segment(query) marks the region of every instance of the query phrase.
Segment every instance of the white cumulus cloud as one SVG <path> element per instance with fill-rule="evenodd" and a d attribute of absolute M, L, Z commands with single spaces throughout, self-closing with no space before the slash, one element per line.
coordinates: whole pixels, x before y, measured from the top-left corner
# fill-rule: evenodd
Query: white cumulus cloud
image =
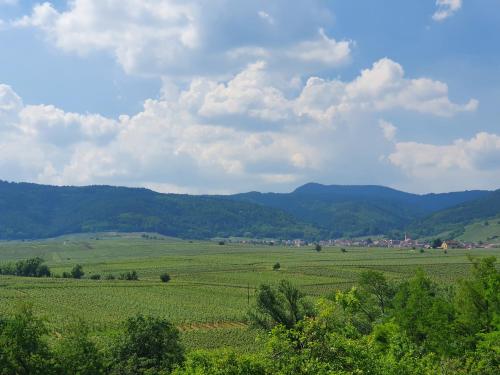
<path fill-rule="evenodd" d="M 432 16 L 433 20 L 438 21 L 442 21 L 448 18 L 461 9 L 462 5 L 462 0 L 436 0 L 436 4 L 437 8 L 435 12 Z"/>
<path fill-rule="evenodd" d="M 154 187 L 189 192 L 222 192 L 251 190 L 286 190 L 301 183 L 316 180 L 342 181 L 346 183 L 387 183 L 387 178 L 403 171 L 407 176 L 418 175 L 423 167 L 441 168 L 448 163 L 457 163 L 457 149 L 467 147 L 468 156 L 458 168 L 468 173 L 494 165 L 498 141 L 490 136 L 455 143 L 446 160 L 435 156 L 427 160 L 428 148 L 436 155 L 444 154 L 438 146 L 395 141 L 395 125 L 379 119 L 394 110 L 422 112 L 437 116 L 451 116 L 472 107 L 450 102 L 446 84 L 422 78 L 406 78 L 402 66 L 388 59 L 382 59 L 350 81 L 332 80 L 310 77 L 294 96 L 289 94 L 283 81 L 261 61 L 250 64 L 238 73 L 226 79 L 195 78 L 183 89 L 166 79 L 161 98 L 145 100 L 142 112 L 113 119 L 94 114 L 69 113 L 50 105 L 25 105 L 20 97 L 7 85 L 0 85 L 0 126 L 0 175 L 8 179 L 60 184 L 91 184 L 100 183 Z M 492 150 L 490 154 L 481 153 L 485 146 Z M 353 180 L 353 176 L 362 176 L 363 180 Z"/>
<path fill-rule="evenodd" d="M 481 188 L 498 188 L 500 184 L 500 135 L 483 132 L 480 132 L 470 139 L 459 139 L 449 144 L 437 145 L 414 142 L 400 142 L 395 144 L 395 151 L 388 156 L 389 161 L 403 171 L 412 181 L 416 181 L 420 186 L 436 186 L 440 190 L 445 190 L 452 186 L 474 189 Z"/>
<path fill-rule="evenodd" d="M 321 29 L 317 37 L 303 32 L 299 35 L 294 24 L 289 21 L 291 11 L 301 17 L 301 26 L 316 32 L 318 19 L 326 10 L 318 11 L 319 5 L 303 0 L 297 0 L 291 8 L 283 0 L 275 4 L 280 13 L 272 15 L 260 7 L 268 2 L 260 1 L 242 3 L 226 0 L 211 2 L 196 0 L 182 1 L 168 0 L 75 0 L 68 3 L 68 9 L 60 11 L 50 2 L 35 5 L 30 14 L 12 22 L 17 27 L 33 27 L 43 32 L 49 42 L 64 51 L 83 55 L 100 51 L 112 54 L 118 63 L 126 72 L 159 76 L 219 75 L 237 71 L 255 59 L 256 55 L 283 64 L 297 67 L 303 65 L 317 65 L 333 67 L 348 61 L 351 53 L 352 41 L 336 41 Z M 272 29 L 272 39 L 262 25 L 262 20 Z M 228 33 L 234 35 L 243 37 L 229 37 Z"/>

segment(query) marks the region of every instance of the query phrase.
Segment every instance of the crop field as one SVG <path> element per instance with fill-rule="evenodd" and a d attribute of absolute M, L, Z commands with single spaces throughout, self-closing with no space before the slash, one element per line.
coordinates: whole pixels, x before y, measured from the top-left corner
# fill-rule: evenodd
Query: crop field
<path fill-rule="evenodd" d="M 11 262 L 36 256 L 42 257 L 55 275 L 60 275 L 77 264 L 82 264 L 86 276 L 80 280 L 57 278 L 35 278 L 0 276 L 0 315 L 11 313 L 21 302 L 31 303 L 37 314 L 45 318 L 54 331 L 62 331 L 74 320 L 81 319 L 89 324 L 97 338 L 106 340 L 126 318 L 138 313 L 164 316 L 177 325 L 181 331 L 184 343 L 188 349 L 230 346 L 242 351 L 254 351 L 257 332 L 249 329 L 245 323 L 247 311 L 254 299 L 255 289 L 262 283 L 276 284 L 282 279 L 289 279 L 313 299 L 353 285 L 363 270 L 372 269 L 384 272 L 389 279 L 403 280 L 411 276 L 417 268 L 422 268 L 439 283 L 448 283 L 466 276 L 470 266 L 467 255 L 482 257 L 500 253 L 500 249 L 448 250 L 447 254 L 440 250 L 425 250 L 374 248 L 348 248 L 345 254 L 336 247 L 325 247 L 318 253 L 311 247 L 292 247 L 240 244 L 220 245 L 216 242 L 186 241 L 160 237 L 149 239 L 138 234 L 120 235 L 107 234 L 88 236 L 70 236 L 41 241 L 0 242 L 0 263 Z M 139 281 L 109 280 L 91 280 L 90 276 L 94 274 L 118 276 L 122 273 L 135 270 L 139 276 Z M 158 276 L 165 271 L 173 278 L 167 283 L 162 283 Z M 273 272 L 273 265 L 280 262 L 281 269 Z"/>

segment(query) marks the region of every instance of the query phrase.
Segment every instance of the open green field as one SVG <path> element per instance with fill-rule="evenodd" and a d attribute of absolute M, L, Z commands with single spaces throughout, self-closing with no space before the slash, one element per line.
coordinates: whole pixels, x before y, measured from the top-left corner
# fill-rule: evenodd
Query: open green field
<path fill-rule="evenodd" d="M 164 316 L 179 326 L 183 332 L 183 339 L 187 348 L 215 348 L 227 345 L 242 351 L 253 351 L 256 334 L 244 325 L 247 309 L 252 302 L 255 289 L 262 283 L 276 283 L 282 279 L 289 279 L 313 298 L 328 294 L 338 289 L 348 288 L 355 283 L 360 272 L 366 269 L 382 270 L 390 279 L 401 280 L 408 278 L 419 266 L 438 282 L 446 283 L 465 277 L 470 267 L 467 254 L 481 257 L 500 253 L 500 249 L 450 250 L 445 254 L 440 250 L 427 250 L 423 253 L 412 249 L 348 248 L 345 254 L 335 247 L 326 247 L 319 253 L 310 247 L 291 247 L 237 244 L 220 245 L 215 242 L 192 242 L 166 238 L 146 239 L 137 234 L 123 235 L 106 235 L 96 236 L 70 236 L 49 240 L 28 242 L 0 242 L 0 264 L 36 256 L 44 258 L 54 274 L 70 271 L 76 263 L 83 264 L 86 279 L 79 280 L 56 278 L 31 278 L 0 276 L 0 314 L 11 313 L 20 302 L 32 303 L 36 312 L 45 318 L 56 331 L 63 331 L 69 322 L 80 318 L 89 323 L 97 337 L 109 337 L 124 319 L 138 313 Z M 114 275 L 133 270 L 137 271 L 140 281 L 101 280 L 97 281 L 88 279 L 92 274 Z M 160 282 L 159 275 L 167 271 L 173 279 L 167 284 Z M 272 267 L 278 261 L 281 265 L 280 271 L 273 271 Z"/>

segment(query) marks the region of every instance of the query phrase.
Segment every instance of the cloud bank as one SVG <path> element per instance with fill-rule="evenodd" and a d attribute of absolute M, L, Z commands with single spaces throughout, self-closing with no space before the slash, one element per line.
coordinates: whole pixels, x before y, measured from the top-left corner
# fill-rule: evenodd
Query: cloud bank
<path fill-rule="evenodd" d="M 326 178 L 347 181 L 354 176 L 362 176 L 368 181 L 382 183 L 389 178 L 420 180 L 423 188 L 444 187 L 447 178 L 469 178 L 471 171 L 487 185 L 500 183 L 500 138 L 494 134 L 480 133 L 469 140 L 458 140 L 450 145 L 440 146 L 398 141 L 396 126 L 382 119 L 393 111 L 423 113 L 431 116 L 450 117 L 465 111 L 474 111 L 478 103 L 474 98 L 463 104 L 450 101 L 446 83 L 424 78 L 406 78 L 402 65 L 383 57 L 350 81 L 309 77 L 293 96 L 286 87 L 297 86 L 296 82 L 287 82 L 273 72 L 264 61 L 256 61 L 225 80 L 215 80 L 209 77 L 193 79 L 186 88 L 172 87 L 173 83 L 168 81 L 162 98 L 146 100 L 142 111 L 132 116 L 123 116 L 113 119 L 93 114 L 69 113 L 50 105 L 25 105 L 11 87 L 0 84 L 0 174 L 14 180 L 34 180 L 54 184 L 86 184 L 101 183 L 148 186 L 163 191 L 188 192 L 232 192 L 256 189 L 273 190 L 287 190 L 300 183 Z"/>
<path fill-rule="evenodd" d="M 284 1 L 278 1 L 272 4 L 266 1 L 242 2 L 219 0 L 212 2 L 193 0 L 180 2 L 176 0 L 74 0 L 68 4 L 68 10 L 58 11 L 50 2 L 34 5 L 32 13 L 12 22 L 16 27 L 32 27 L 41 31 L 50 42 L 63 51 L 83 55 L 95 52 L 105 52 L 114 56 L 118 64 L 128 73 L 151 75 L 189 76 L 193 75 L 221 74 L 242 69 L 249 59 L 264 56 L 278 64 L 301 68 L 327 66 L 331 67 L 348 62 L 351 53 L 352 41 L 337 41 L 316 25 L 329 22 L 328 12 L 315 1 L 297 0 L 292 8 Z M 300 22 L 294 22 L 294 18 L 300 18 Z M 236 34 L 240 38 L 231 38 Z"/>

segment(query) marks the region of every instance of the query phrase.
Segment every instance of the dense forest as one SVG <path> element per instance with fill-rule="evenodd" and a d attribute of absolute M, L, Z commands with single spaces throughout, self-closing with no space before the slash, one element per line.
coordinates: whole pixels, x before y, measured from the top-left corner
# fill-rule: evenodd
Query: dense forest
<path fill-rule="evenodd" d="M 248 313 L 248 321 L 263 332 L 262 350 L 252 355 L 239 354 L 229 350 L 209 352 L 197 351 L 186 353 L 180 342 L 178 329 L 163 317 L 139 316 L 129 318 L 111 340 L 95 340 L 85 323 L 75 324 L 62 334 L 54 332 L 25 304 L 13 315 L 0 317 L 0 374 L 41 374 L 90 375 L 98 374 L 255 375 L 280 374 L 284 375 L 359 374 L 385 375 L 458 374 L 495 375 L 500 371 L 500 274 L 492 257 L 473 261 L 471 275 L 452 287 L 444 287 L 435 283 L 422 271 L 418 271 L 409 280 L 396 284 L 387 280 L 381 272 L 371 270 L 361 273 L 357 285 L 346 291 L 337 291 L 313 305 L 308 298 L 289 282 L 283 281 L 277 286 L 262 284 L 256 294 L 256 301 Z"/>
<path fill-rule="evenodd" d="M 0 181 L 0 239 L 23 239 L 44 238 L 73 233 L 109 231 L 130 232 L 155 232 L 170 236 L 195 239 L 221 237 L 286 238 L 324 239 L 355 236 L 378 235 L 400 236 L 405 231 L 416 236 L 426 236 L 438 234 L 444 231 L 454 231 L 458 233 L 468 223 L 497 215 L 500 211 L 500 192 L 470 191 L 441 194 L 415 195 L 380 186 L 327 186 L 316 184 L 307 184 L 290 193 L 283 194 L 255 192 L 223 196 L 161 194 L 145 189 L 105 186 L 71 187 L 61 187 L 22 183 L 9 183 Z"/>
<path fill-rule="evenodd" d="M 331 238 L 385 234 L 390 234 L 403 231 L 415 221 L 426 217 L 432 214 L 465 202 L 469 202 L 490 196 L 490 192 L 484 191 L 470 191 L 436 194 L 416 195 L 381 186 L 370 186 L 324 185 L 311 183 L 302 186 L 290 193 L 281 194 L 275 193 L 261 193 L 255 192 L 233 195 L 226 198 L 259 204 L 269 207 L 279 208 L 306 222 L 318 227 L 321 231 L 324 238 Z M 500 207 L 498 203 L 489 209 L 500 212 Z"/>
<path fill-rule="evenodd" d="M 306 236 L 311 237 L 318 235 L 318 230 L 307 224 L 302 223 L 291 215 L 282 211 L 249 203 L 224 200 L 208 196 L 196 196 L 169 194 L 161 194 L 145 189 L 139 189 L 105 186 L 73 187 L 56 187 L 32 184 L 0 182 L 0 239 L 16 239 L 43 238 L 72 233 L 110 231 L 131 232 L 138 231 L 155 232 L 170 236 L 193 239 L 232 236 L 293 238 Z"/>

